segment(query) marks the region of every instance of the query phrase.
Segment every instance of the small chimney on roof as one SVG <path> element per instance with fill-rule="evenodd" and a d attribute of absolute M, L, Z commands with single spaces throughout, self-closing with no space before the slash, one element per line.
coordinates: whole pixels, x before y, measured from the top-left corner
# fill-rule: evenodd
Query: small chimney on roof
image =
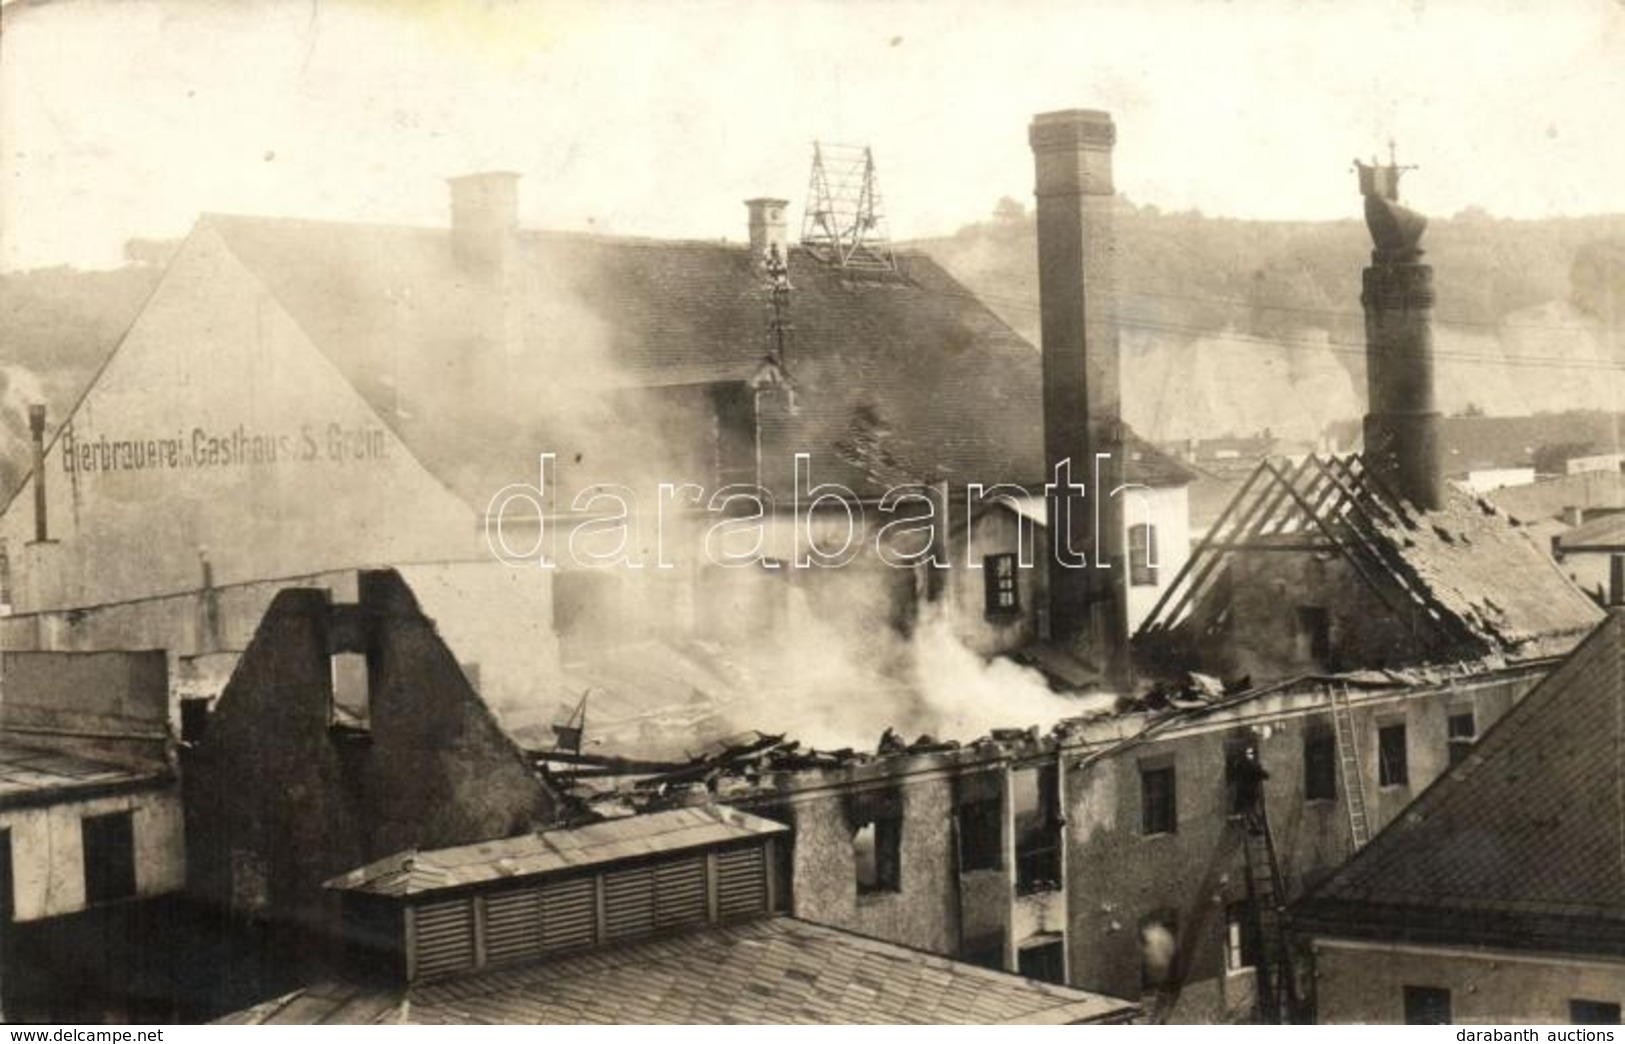
<path fill-rule="evenodd" d="M 758 260 L 766 256 L 772 248 L 777 247 L 780 257 L 787 257 L 787 235 L 786 210 L 789 204 L 787 200 L 767 197 L 760 197 L 744 201 L 749 213 L 749 245 L 752 256 Z"/>
<path fill-rule="evenodd" d="M 469 174 L 450 178 L 452 247 L 457 263 L 472 270 L 488 274 L 498 274 L 508 269 L 515 250 L 518 220 L 517 172 L 493 171 Z"/>
<path fill-rule="evenodd" d="M 45 470 L 45 437 L 46 407 L 42 404 L 32 404 L 27 408 L 32 445 L 33 483 L 35 510 L 35 541 L 42 543 L 49 541 Z"/>

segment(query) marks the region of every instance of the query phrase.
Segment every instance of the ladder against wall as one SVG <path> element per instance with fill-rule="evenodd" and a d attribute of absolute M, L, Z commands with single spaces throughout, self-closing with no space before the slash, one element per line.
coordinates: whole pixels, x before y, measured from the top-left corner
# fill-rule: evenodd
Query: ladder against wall
<path fill-rule="evenodd" d="M 1363 774 L 1361 770 L 1356 730 L 1354 726 L 1349 700 L 1349 686 L 1340 682 L 1328 686 L 1327 691 L 1335 729 L 1338 765 L 1345 805 L 1349 818 L 1353 852 L 1362 849 L 1371 837 Z"/>
<path fill-rule="evenodd" d="M 1297 993 L 1285 912 L 1285 894 L 1271 827 L 1261 796 L 1256 814 L 1243 821 L 1247 896 L 1252 915 L 1251 925 L 1257 948 L 1257 1015 L 1266 1024 L 1287 1024 L 1293 1022 L 1297 1011 Z"/>

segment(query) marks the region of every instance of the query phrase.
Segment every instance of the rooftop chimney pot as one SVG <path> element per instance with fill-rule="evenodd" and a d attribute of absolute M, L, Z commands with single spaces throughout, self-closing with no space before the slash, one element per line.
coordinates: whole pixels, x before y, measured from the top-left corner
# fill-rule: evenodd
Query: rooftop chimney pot
<path fill-rule="evenodd" d="M 745 200 L 749 217 L 749 245 L 752 256 L 758 259 L 764 258 L 775 246 L 781 258 L 787 257 L 788 239 L 786 215 L 789 202 L 783 199 L 764 197 Z"/>

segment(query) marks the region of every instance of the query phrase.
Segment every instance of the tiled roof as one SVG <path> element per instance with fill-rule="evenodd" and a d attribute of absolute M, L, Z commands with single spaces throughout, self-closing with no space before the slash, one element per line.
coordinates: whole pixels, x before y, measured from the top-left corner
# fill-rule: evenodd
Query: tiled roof
<path fill-rule="evenodd" d="M 490 881 L 534 876 L 614 861 L 762 837 L 787 832 L 786 826 L 723 806 L 699 806 L 608 820 L 604 822 L 431 851 L 398 853 L 330 880 L 328 888 L 395 896 L 416 895 Z"/>
<path fill-rule="evenodd" d="M 448 231 L 213 216 L 205 219 L 422 461 L 469 502 L 481 508 L 505 484 L 535 481 L 539 451 L 555 451 L 563 467 L 579 461 L 584 480 L 616 483 L 631 463 L 604 459 L 607 432 L 624 441 L 617 454 L 645 461 L 674 453 L 660 423 L 636 424 L 668 406 L 648 389 L 749 381 L 761 371 L 767 346 L 767 295 L 754 258 L 744 245 L 522 232 L 515 281 L 517 332 L 491 318 L 502 310 L 491 291 L 454 262 Z M 842 482 L 865 494 L 902 482 L 1043 483 L 1040 354 L 926 255 L 905 252 L 896 278 L 854 277 L 794 247 L 789 252 L 793 333 L 785 358 L 795 389 L 795 408 L 764 410 L 762 438 L 770 488 L 786 488 L 793 453 L 808 452 L 815 481 Z M 1182 466 L 1133 439 L 1139 457 L 1125 464 L 1130 480 L 1159 486 L 1189 480 Z M 478 395 L 465 387 L 470 362 L 483 359 L 498 367 L 496 379 Z M 409 386 L 414 379 L 435 394 L 413 402 Z M 621 400 L 577 394 L 623 388 Z"/>
<path fill-rule="evenodd" d="M 1296 914 L 1302 926 L 1331 933 L 1385 933 L 1391 938 L 1555 948 L 1561 951 L 1625 946 L 1625 648 L 1625 615 L 1614 614 L 1596 629 L 1567 660 L 1484 735 L 1465 762 L 1447 772 L 1360 853 L 1302 903 Z"/>
<path fill-rule="evenodd" d="M 59 800 L 78 800 L 88 795 L 105 791 L 166 781 L 170 778 L 167 770 L 161 767 L 138 769 L 107 763 L 71 754 L 24 745 L 11 738 L 0 738 L 0 807 L 46 803 Z"/>
<path fill-rule="evenodd" d="M 1592 519 L 1561 534 L 1557 539 L 1559 548 L 1566 551 L 1579 550 L 1625 550 L 1625 512 L 1619 512 Z"/>
<path fill-rule="evenodd" d="M 232 1023 L 366 1024 L 406 1022 L 420 1024 L 945 1024 L 1121 1022 L 1138 1014 L 1138 1008 L 1126 1001 L 992 971 L 786 917 L 778 917 L 717 927 L 570 956 L 538 964 L 388 990 L 332 983 L 305 989 L 224 1019 Z"/>

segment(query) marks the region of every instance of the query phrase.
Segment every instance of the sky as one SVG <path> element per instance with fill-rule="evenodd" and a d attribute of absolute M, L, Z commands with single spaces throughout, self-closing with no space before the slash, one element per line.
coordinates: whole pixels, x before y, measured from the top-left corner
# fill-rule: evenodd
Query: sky
<path fill-rule="evenodd" d="M 1110 110 L 1118 126 L 1117 187 L 1135 203 L 1252 219 L 1356 218 L 1361 210 L 1350 162 L 1398 143 L 1401 161 L 1420 166 L 1404 185 L 1407 202 L 1444 216 L 1473 205 L 1505 217 L 1625 212 L 1625 0 L 1285 2 L 1144 0 L 1140 3 L 850 0 L 510 2 L 478 0 L 11 0 L 0 10 L 0 269 L 116 266 L 128 238 L 180 238 L 204 211 L 434 226 L 447 222 L 446 176 L 489 168 L 521 172 L 521 219 L 526 226 L 663 237 L 743 239 L 746 197 L 785 196 L 799 224 L 814 139 L 871 145 L 893 238 L 939 236 L 987 216 L 1001 196 L 1030 200 L 1033 168 L 1025 130 L 1033 113 L 1077 106 Z"/>

